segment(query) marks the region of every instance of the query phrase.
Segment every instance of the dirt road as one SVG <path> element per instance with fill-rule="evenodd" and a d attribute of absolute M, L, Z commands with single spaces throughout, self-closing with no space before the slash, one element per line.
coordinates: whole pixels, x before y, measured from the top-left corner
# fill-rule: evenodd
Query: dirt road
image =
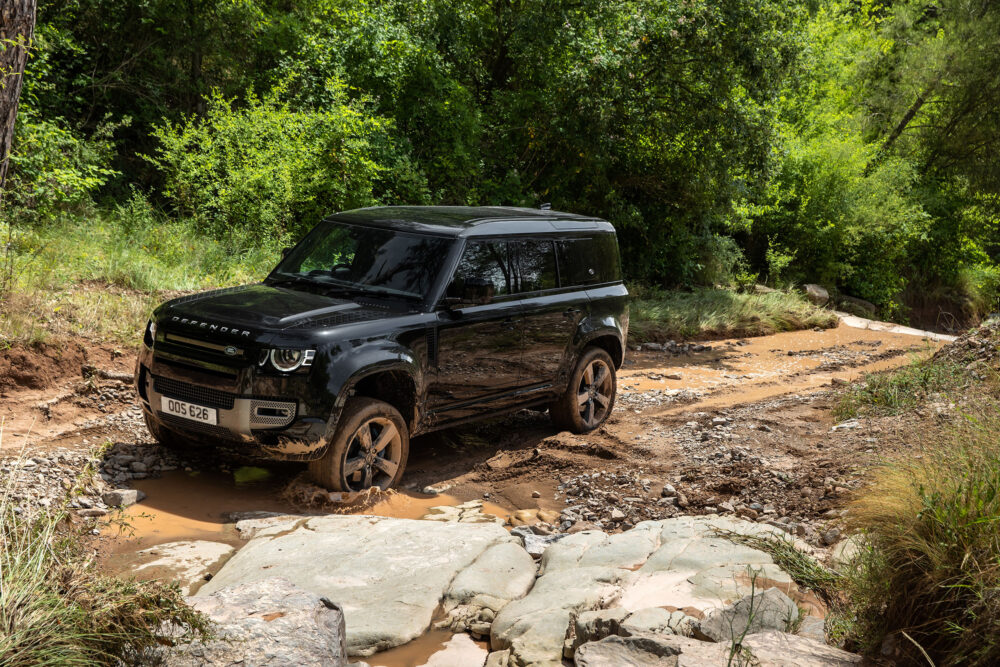
<path fill-rule="evenodd" d="M 842 326 L 835 329 L 786 333 L 753 339 L 714 341 L 698 352 L 631 351 L 619 377 L 619 398 L 613 417 L 597 432 L 583 436 L 554 432 L 543 412 L 523 411 L 500 421 L 471 426 L 414 439 L 403 493 L 363 510 L 399 516 L 419 516 L 430 506 L 484 498 L 495 515 L 542 508 L 563 513 L 558 524 L 595 524 L 607 530 L 626 529 L 639 520 L 682 514 L 737 511 L 742 515 L 784 522 L 817 541 L 812 524 L 842 504 L 844 493 L 857 485 L 864 469 L 892 443 L 853 423 L 837 426 L 831 411 L 838 385 L 932 352 L 940 343 L 912 335 Z M 97 464 L 109 486 L 133 485 L 148 497 L 131 511 L 140 544 L 115 547 L 115 552 L 186 537 L 224 536 L 233 512 L 255 510 L 359 511 L 358 507 L 329 502 L 325 494 L 305 482 L 300 464 L 255 464 L 232 456 L 197 451 L 173 461 L 150 444 L 127 379 L 133 355 L 108 347 L 76 345 L 21 354 L 11 365 L 20 371 L 4 384 L 0 415 L 5 421 L 2 470 L 12 471 L 11 457 L 25 445 L 29 465 L 18 488 L 22 502 L 56 501 L 93 446 L 109 441 L 115 445 Z M 101 502 L 74 508 L 81 514 L 99 515 Z M 82 364 L 105 372 L 81 378 Z"/>

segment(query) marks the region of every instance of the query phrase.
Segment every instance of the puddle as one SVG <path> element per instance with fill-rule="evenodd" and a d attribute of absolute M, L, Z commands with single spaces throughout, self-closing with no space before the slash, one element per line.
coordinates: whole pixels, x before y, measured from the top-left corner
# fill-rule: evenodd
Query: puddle
<path fill-rule="evenodd" d="M 464 667 L 471 664 L 482 664 L 489 650 L 488 641 L 474 641 L 468 634 L 454 634 L 448 630 L 432 630 L 404 645 L 374 655 L 364 660 L 372 667 L 456 667 Z M 475 660 L 481 655 L 480 661 Z"/>
<path fill-rule="evenodd" d="M 131 527 L 114 546 L 113 552 L 132 551 L 168 542 L 183 540 L 204 540 L 225 542 L 236 545 L 240 543 L 228 519 L 228 513 L 246 511 L 297 512 L 292 505 L 281 500 L 279 494 L 284 482 L 266 469 L 243 467 L 228 475 L 218 472 L 194 472 L 172 471 L 160 478 L 137 481 L 134 487 L 146 493 L 146 498 L 125 510 L 123 519 Z M 108 526 L 103 531 L 105 535 L 119 536 L 116 526 Z"/>

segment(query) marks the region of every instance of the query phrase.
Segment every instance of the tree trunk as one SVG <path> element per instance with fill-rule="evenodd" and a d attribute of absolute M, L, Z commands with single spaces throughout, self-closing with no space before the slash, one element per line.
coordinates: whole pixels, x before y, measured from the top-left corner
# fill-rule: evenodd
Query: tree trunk
<path fill-rule="evenodd" d="M 36 0 L 0 0 L 0 202 L 2 200 L 14 134 L 15 122 L 23 80 L 23 75 L 33 34 L 36 15 Z"/>

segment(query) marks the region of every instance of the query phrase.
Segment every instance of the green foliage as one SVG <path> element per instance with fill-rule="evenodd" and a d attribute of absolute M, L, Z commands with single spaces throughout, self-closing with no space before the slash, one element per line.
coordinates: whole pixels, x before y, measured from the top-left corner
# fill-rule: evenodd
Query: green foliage
<path fill-rule="evenodd" d="M 281 243 L 301 234 L 332 211 L 374 204 L 373 185 L 384 167 L 373 160 L 373 145 L 381 140 L 387 121 L 367 114 L 338 95 L 339 102 L 322 111 L 295 111 L 278 99 L 276 90 L 260 100 L 251 95 L 243 107 L 236 108 L 218 93 L 209 98 L 205 116 L 176 123 L 167 122 L 154 130 L 161 143 L 155 156 L 148 159 L 164 173 L 165 193 L 180 216 L 190 216 L 199 228 L 220 239 L 234 240 L 246 244 Z"/>
<path fill-rule="evenodd" d="M 848 575 L 847 592 L 851 600 L 850 638 L 864 650 L 876 655 L 884 637 L 896 634 L 902 664 L 925 664 L 925 655 L 937 665 L 993 665 L 1000 661 L 1000 614 L 995 595 L 1000 583 L 1000 487 L 1000 422 L 995 409 L 995 395 L 948 427 L 917 435 L 917 450 L 884 466 L 864 493 L 852 505 L 849 515 L 853 529 L 863 532 L 865 544 Z"/>

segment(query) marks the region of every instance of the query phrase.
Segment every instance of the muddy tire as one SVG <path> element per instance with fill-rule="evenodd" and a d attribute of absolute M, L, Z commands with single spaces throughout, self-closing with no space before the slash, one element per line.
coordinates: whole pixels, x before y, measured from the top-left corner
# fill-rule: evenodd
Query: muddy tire
<path fill-rule="evenodd" d="M 615 402 L 617 386 L 614 362 L 605 350 L 591 347 L 583 351 L 570 377 L 566 392 L 557 401 L 550 405 L 550 415 L 553 422 L 558 428 L 576 433 L 584 433 L 592 431 L 599 427 L 611 413 Z"/>
<path fill-rule="evenodd" d="M 159 424 L 151 417 L 149 413 L 143 410 L 144 419 L 148 430 L 154 439 L 163 447 L 174 450 L 184 449 L 190 446 L 190 442 L 185 438 L 179 434 Z"/>
<path fill-rule="evenodd" d="M 385 402 L 369 398 L 355 398 L 348 402 L 340 416 L 334 437 L 323 457 L 309 463 L 309 472 L 313 481 L 333 491 L 356 492 L 372 488 L 388 489 L 396 485 L 403 475 L 409 451 L 409 436 L 405 421 L 397 409 Z"/>

